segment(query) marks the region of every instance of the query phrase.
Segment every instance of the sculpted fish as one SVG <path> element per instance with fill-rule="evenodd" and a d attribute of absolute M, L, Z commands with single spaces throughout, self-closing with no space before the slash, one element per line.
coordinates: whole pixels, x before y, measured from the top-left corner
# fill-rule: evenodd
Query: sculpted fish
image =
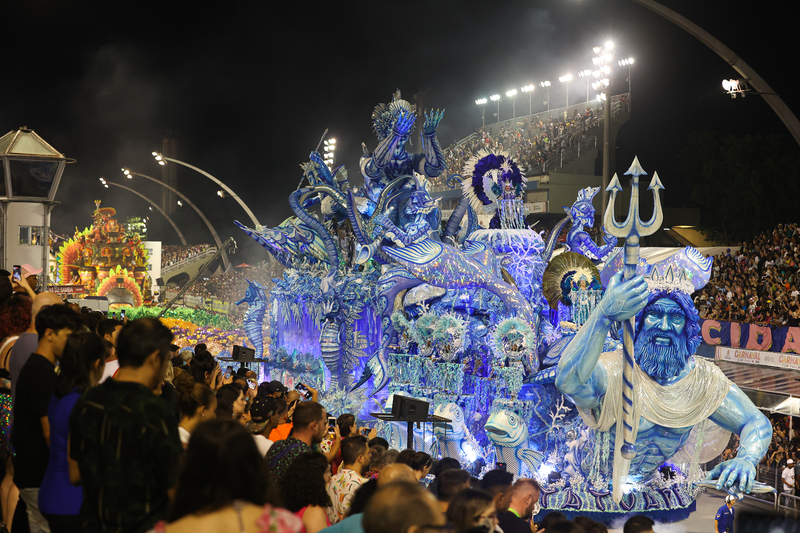
<path fill-rule="evenodd" d="M 506 462 L 507 470 L 517 476 L 523 475 L 523 464 L 531 474 L 536 472 L 544 459 L 543 454 L 530 448 L 528 431 L 526 422 L 514 413 L 504 409 L 501 409 L 491 414 L 484 428 L 489 439 L 495 447 L 496 462 Z"/>
<path fill-rule="evenodd" d="M 456 403 L 440 404 L 435 410 L 434 414 L 452 420 L 446 424 L 438 423 L 434 425 L 434 433 L 439 442 L 439 446 L 443 456 L 457 459 L 463 464 L 472 463 L 479 450 L 475 450 L 468 444 L 471 435 L 466 424 L 464 412 Z"/>

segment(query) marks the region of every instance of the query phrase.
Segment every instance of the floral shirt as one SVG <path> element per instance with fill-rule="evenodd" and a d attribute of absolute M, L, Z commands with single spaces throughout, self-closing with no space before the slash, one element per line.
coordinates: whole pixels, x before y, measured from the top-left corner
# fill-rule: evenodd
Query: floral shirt
<path fill-rule="evenodd" d="M 336 475 L 332 476 L 327 485 L 327 491 L 332 503 L 332 507 L 327 508 L 326 511 L 332 524 L 342 520 L 346 515 L 350 508 L 352 499 L 357 489 L 369 479 L 363 477 L 353 470 L 341 468 Z"/>

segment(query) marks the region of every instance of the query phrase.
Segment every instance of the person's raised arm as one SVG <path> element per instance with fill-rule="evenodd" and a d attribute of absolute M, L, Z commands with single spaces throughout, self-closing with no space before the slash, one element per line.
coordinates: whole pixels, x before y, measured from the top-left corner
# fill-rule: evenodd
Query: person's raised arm
<path fill-rule="evenodd" d="M 559 361 L 556 387 L 577 405 L 586 409 L 597 407 L 607 388 L 607 378 L 604 368 L 597 365 L 607 336 L 614 321 L 624 321 L 634 316 L 646 305 L 649 293 L 645 280 L 640 275 L 623 282 L 621 272 L 612 277 L 601 301 L 584 325 L 564 349 Z"/>

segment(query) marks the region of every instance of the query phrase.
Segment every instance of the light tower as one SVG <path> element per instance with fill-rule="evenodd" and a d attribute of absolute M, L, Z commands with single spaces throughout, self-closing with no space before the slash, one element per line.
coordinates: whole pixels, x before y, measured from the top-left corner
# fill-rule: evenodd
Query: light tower
<path fill-rule="evenodd" d="M 2 214 L 0 232 L 0 264 L 11 272 L 13 264 L 27 263 L 36 268 L 41 268 L 39 290 L 46 290 L 50 274 L 49 253 L 50 214 L 55 204 L 55 196 L 67 161 L 66 157 L 51 146 L 32 130 L 23 127 L 0 137 L 0 170 L 0 207 Z"/>

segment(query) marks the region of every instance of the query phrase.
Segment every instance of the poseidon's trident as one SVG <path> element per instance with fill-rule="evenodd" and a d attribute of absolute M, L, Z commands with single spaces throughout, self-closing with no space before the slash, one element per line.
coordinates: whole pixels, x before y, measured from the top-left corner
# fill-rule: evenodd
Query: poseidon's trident
<path fill-rule="evenodd" d="M 639 256 L 640 237 L 652 235 L 661 225 L 663 218 L 663 211 L 660 203 L 659 190 L 664 188 L 655 172 L 648 188 L 654 192 L 654 214 L 648 222 L 641 221 L 639 217 L 639 176 L 647 174 L 642 168 L 636 156 L 631 166 L 624 175 L 632 175 L 632 190 L 628 216 L 624 223 L 620 225 L 615 220 L 613 211 L 616 194 L 623 190 L 616 173 L 606 190 L 612 193 L 605 214 L 604 223 L 606 230 L 616 238 L 625 238 L 624 281 L 635 277 Z M 636 456 L 633 433 L 633 414 L 634 408 L 633 387 L 634 339 L 635 316 L 624 322 L 624 352 L 622 397 L 623 415 L 623 444 L 621 448 L 622 457 L 630 461 Z"/>

